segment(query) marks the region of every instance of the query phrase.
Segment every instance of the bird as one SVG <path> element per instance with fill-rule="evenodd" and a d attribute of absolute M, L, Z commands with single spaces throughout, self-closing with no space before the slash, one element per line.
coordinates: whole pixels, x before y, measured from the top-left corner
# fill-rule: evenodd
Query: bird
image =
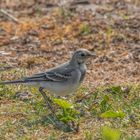
<path fill-rule="evenodd" d="M 82 48 L 83 49 L 79 49 L 74 52 L 70 60 L 53 68 L 49 69 L 45 72 L 38 73 L 28 77 L 26 77 L 22 79 L 10 81 L 4 81 L 0 82 L 0 85 L 11 84 L 24 84 L 33 86 L 38 87 L 39 91 L 42 95 L 47 104 L 48 108 L 54 113 L 54 112 L 51 105 L 51 101 L 44 91 L 44 89 L 46 89 L 51 93 L 52 93 L 56 96 L 65 96 L 73 93 L 76 92 L 76 91 L 83 81 L 85 77 L 86 71 L 87 71 L 86 62 L 88 58 L 96 58 L 96 53 Z"/>

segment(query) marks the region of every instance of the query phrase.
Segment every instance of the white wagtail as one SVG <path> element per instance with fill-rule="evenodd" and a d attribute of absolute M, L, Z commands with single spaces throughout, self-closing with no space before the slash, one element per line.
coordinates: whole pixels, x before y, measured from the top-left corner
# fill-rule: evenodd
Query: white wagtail
<path fill-rule="evenodd" d="M 47 104 L 47 105 L 51 110 L 53 113 L 50 103 L 50 99 L 48 98 L 43 90 L 43 89 L 47 89 L 50 93 L 54 93 L 57 96 L 63 96 L 68 95 L 74 92 L 79 87 L 85 76 L 86 72 L 86 60 L 91 57 L 95 58 L 96 56 L 95 52 L 91 53 L 91 52 L 85 49 L 79 49 L 73 54 L 71 59 L 67 62 L 58 66 L 48 70 L 48 71 L 42 73 L 34 74 L 34 75 L 30 77 L 26 77 L 20 80 L 8 81 L 4 81 L 0 83 L 1 84 L 8 84 L 23 83 L 28 85 L 32 85 L 39 88 L 39 92 L 41 93 Z"/>

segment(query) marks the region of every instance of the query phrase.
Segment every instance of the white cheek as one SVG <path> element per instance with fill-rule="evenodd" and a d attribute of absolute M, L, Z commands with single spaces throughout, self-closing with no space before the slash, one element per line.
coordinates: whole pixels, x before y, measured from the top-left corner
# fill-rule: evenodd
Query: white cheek
<path fill-rule="evenodd" d="M 78 59 L 78 61 L 79 63 L 83 63 L 84 61 L 84 59 L 80 58 L 82 59 Z"/>

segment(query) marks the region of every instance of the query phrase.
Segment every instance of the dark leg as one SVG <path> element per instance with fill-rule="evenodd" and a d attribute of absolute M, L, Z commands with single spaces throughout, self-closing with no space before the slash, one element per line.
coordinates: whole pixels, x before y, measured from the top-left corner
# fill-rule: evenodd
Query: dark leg
<path fill-rule="evenodd" d="M 39 90 L 39 91 L 42 95 L 47 105 L 47 106 L 51 111 L 53 115 L 55 115 L 55 111 L 53 109 L 51 105 L 51 100 L 50 99 L 43 90 L 45 88 L 40 87 Z"/>
<path fill-rule="evenodd" d="M 54 110 L 51 105 L 51 101 L 52 102 L 50 98 L 47 96 L 43 90 L 45 88 L 40 87 L 39 90 L 39 91 L 42 95 L 44 99 L 46 104 L 47 104 L 48 110 L 49 108 L 52 114 L 53 120 L 51 121 L 53 121 L 55 126 L 59 129 L 62 128 L 60 129 L 65 128 L 63 129 L 68 128 L 71 130 L 78 132 L 79 128 L 79 124 L 75 125 L 75 124 L 72 120 L 71 124 L 66 124 L 62 121 L 59 120 L 56 115 Z"/>

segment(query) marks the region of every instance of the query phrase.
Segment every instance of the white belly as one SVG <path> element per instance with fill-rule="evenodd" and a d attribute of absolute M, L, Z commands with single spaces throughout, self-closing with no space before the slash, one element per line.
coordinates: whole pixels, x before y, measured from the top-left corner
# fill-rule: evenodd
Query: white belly
<path fill-rule="evenodd" d="M 72 84 L 74 83 L 69 84 L 65 83 L 64 84 L 60 83 L 56 83 L 52 82 L 54 83 L 48 82 L 50 83 L 42 83 L 42 87 L 46 88 L 48 90 L 52 93 L 56 95 L 57 96 L 64 96 L 69 94 L 73 94 L 71 93 L 75 92 L 79 85 L 77 84 Z"/>
<path fill-rule="evenodd" d="M 62 84 L 62 83 L 49 82 L 45 82 L 37 83 L 39 82 L 35 83 L 37 82 L 33 82 L 29 84 L 28 82 L 28 85 L 39 87 L 42 87 L 49 91 L 51 93 L 55 95 L 56 96 L 65 96 L 71 94 L 73 94 L 79 86 L 79 84 L 74 83 L 70 83 L 68 84 L 67 82 Z"/>

